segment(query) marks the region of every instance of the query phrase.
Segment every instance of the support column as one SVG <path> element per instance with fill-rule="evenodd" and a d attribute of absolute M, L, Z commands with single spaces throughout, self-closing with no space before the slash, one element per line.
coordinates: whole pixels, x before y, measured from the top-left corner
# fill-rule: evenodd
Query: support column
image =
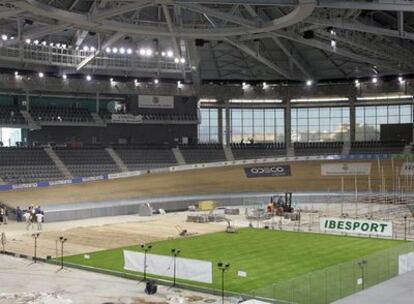
<path fill-rule="evenodd" d="M 96 113 L 99 113 L 100 107 L 100 96 L 99 92 L 96 92 Z"/>
<path fill-rule="evenodd" d="M 230 145 L 231 141 L 231 128 L 230 111 L 229 102 L 227 99 L 225 102 L 225 119 L 226 123 L 225 130 L 225 136 L 226 142 L 224 143 L 228 146 Z"/>
<path fill-rule="evenodd" d="M 355 140 L 356 122 L 355 106 L 356 96 L 355 94 L 354 94 L 350 96 L 350 136 L 350 142 L 354 142 Z"/>
<path fill-rule="evenodd" d="M 289 99 L 285 99 L 287 100 L 284 100 L 285 106 L 284 124 L 285 134 L 285 139 L 286 147 L 290 147 L 292 146 L 291 133 L 291 104 Z"/>
<path fill-rule="evenodd" d="M 217 115 L 218 123 L 218 137 L 219 143 L 223 145 L 224 144 L 223 137 L 223 113 L 222 108 L 218 108 L 218 117 Z"/>
<path fill-rule="evenodd" d="M 26 91 L 26 111 L 29 112 L 30 110 L 30 96 L 29 91 Z"/>

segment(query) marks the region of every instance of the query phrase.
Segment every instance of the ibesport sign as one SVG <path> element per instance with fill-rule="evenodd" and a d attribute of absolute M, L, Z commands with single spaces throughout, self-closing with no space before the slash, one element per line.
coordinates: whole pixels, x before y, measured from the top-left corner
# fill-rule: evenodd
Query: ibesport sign
<path fill-rule="evenodd" d="M 248 167 L 244 168 L 246 176 L 249 178 L 256 177 L 267 177 L 286 176 L 290 176 L 291 174 L 290 165 L 276 165 L 272 166 L 264 166 Z"/>
<path fill-rule="evenodd" d="M 320 230 L 322 231 L 339 233 L 372 235 L 392 237 L 392 222 L 386 221 L 367 220 L 359 219 L 358 220 L 338 218 L 320 218 Z"/>

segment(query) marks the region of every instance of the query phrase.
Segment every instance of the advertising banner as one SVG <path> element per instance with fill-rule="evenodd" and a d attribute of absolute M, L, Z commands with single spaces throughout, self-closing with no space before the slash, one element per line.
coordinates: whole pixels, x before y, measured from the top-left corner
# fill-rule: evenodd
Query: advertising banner
<path fill-rule="evenodd" d="M 400 175 L 403 176 L 410 176 L 414 175 L 414 162 L 404 162 L 401 167 Z"/>
<path fill-rule="evenodd" d="M 261 177 L 269 177 L 286 176 L 290 176 L 291 174 L 290 165 L 274 165 L 272 166 L 265 166 L 245 167 L 244 169 L 246 176 L 246 177 L 250 178 Z"/>
<path fill-rule="evenodd" d="M 112 114 L 111 117 L 111 122 L 113 123 L 132 124 L 139 124 L 143 122 L 143 119 L 141 115 L 137 115 L 137 116 L 130 114 Z"/>
<path fill-rule="evenodd" d="M 321 176 L 347 176 L 362 175 L 366 175 L 366 176 L 370 175 L 371 169 L 371 163 L 321 163 Z"/>
<path fill-rule="evenodd" d="M 177 278 L 206 283 L 212 283 L 212 262 L 178 257 L 176 259 L 176 278 Z M 146 253 L 146 273 L 168 277 L 173 277 L 174 266 L 174 261 L 172 256 L 166 256 Z M 143 273 L 144 269 L 145 253 L 124 250 L 124 269 Z"/>
<path fill-rule="evenodd" d="M 141 108 L 163 109 L 173 109 L 174 107 L 174 96 L 167 96 L 145 95 L 139 95 L 138 98 L 138 107 Z"/>
<path fill-rule="evenodd" d="M 392 237 L 392 222 L 390 221 L 365 220 L 363 219 L 359 220 L 338 218 L 320 218 L 320 230 L 322 231 L 339 233 L 356 234 L 372 235 L 388 237 Z"/>

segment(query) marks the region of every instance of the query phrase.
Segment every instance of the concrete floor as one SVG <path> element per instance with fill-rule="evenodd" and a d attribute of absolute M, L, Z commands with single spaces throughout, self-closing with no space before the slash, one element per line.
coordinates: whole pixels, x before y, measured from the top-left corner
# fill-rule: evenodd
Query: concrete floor
<path fill-rule="evenodd" d="M 207 303 L 221 303 L 221 299 L 217 297 L 199 293 L 158 286 L 158 294 L 149 296 L 144 293 L 144 283 L 139 283 L 135 281 L 89 272 L 73 269 L 59 271 L 57 266 L 41 263 L 30 265 L 30 261 L 3 255 L 0 255 L 0 304 L 7 304 L 106 304 L 164 304 Z"/>
<path fill-rule="evenodd" d="M 412 271 L 407 273 L 389 280 L 365 290 L 335 302 L 335 304 L 353 304 L 357 303 L 370 304 L 410 304 L 414 303 L 414 291 L 413 287 L 414 279 L 414 271 Z"/>

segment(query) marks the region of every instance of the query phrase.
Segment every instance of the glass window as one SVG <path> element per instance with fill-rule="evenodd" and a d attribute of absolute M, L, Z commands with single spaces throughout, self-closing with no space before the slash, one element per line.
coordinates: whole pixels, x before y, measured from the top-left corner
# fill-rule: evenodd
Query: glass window
<path fill-rule="evenodd" d="M 244 108 L 240 109 L 236 108 L 231 108 L 230 111 L 231 135 L 231 142 L 241 142 L 242 140 L 246 142 L 252 139 L 256 142 L 265 142 L 284 141 L 284 110 L 277 108 L 268 108 L 254 109 Z M 276 134 L 277 130 L 282 130 L 281 132 Z"/>
<path fill-rule="evenodd" d="M 198 134 L 199 142 L 204 143 L 218 143 L 219 139 L 218 133 L 218 109 L 214 108 L 201 108 L 200 111 L 201 118 L 201 122 L 198 127 Z"/>
<path fill-rule="evenodd" d="M 356 128 L 355 132 L 357 141 L 380 140 L 380 130 L 382 124 L 388 124 L 411 123 L 413 122 L 412 113 L 412 105 L 391 105 L 387 106 L 360 106 L 356 107 Z"/>
<path fill-rule="evenodd" d="M 322 108 L 301 108 L 291 109 L 296 114 L 291 116 L 292 134 L 292 141 L 297 142 L 326 141 L 343 141 L 349 139 L 349 125 L 350 121 L 349 116 L 349 107 L 324 107 Z"/>

